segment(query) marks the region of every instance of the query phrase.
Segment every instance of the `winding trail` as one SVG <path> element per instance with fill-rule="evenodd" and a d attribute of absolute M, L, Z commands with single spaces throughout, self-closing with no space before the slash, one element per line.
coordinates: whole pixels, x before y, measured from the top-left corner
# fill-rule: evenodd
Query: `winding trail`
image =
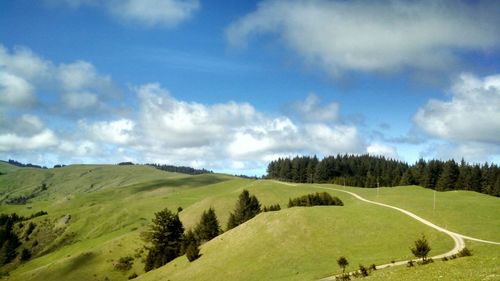
<path fill-rule="evenodd" d="M 447 230 L 441 227 L 436 225 L 429 221 L 418 216 L 413 213 L 401 208 L 386 204 L 373 201 L 366 199 L 355 193 L 335 188 L 315 185 L 313 186 L 316 188 L 332 190 L 349 194 L 357 199 L 367 203 L 378 205 L 384 207 L 393 209 L 403 213 L 420 222 L 426 225 L 446 234 L 452 238 L 454 242 L 454 248 L 447 252 L 442 254 L 431 257 L 433 259 L 439 259 L 445 257 L 451 256 L 461 251 L 465 246 L 464 239 L 479 242 L 491 244 L 500 245 L 500 242 L 484 240 L 464 235 Z M 395 266 L 407 264 L 409 260 L 405 260 L 376 266 L 377 269 L 381 269 L 390 267 Z M 335 280 L 335 276 L 331 276 L 318 280 L 321 281 Z"/>

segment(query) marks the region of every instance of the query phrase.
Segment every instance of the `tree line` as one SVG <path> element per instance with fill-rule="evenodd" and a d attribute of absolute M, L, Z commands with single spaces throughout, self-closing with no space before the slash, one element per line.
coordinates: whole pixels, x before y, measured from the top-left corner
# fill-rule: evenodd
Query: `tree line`
<path fill-rule="evenodd" d="M 172 172 L 182 173 L 186 174 L 195 175 L 209 173 L 213 173 L 213 171 L 204 169 L 198 169 L 190 167 L 183 166 L 179 166 L 160 164 L 145 164 L 156 168 L 163 171 Z"/>
<path fill-rule="evenodd" d="M 373 188 L 379 186 L 417 185 L 441 191 L 452 190 L 470 190 L 500 197 L 500 167 L 494 163 L 474 164 L 467 163 L 463 159 L 459 164 L 453 160 L 444 161 L 440 160 L 418 160 L 413 166 L 404 162 L 379 156 L 361 155 L 338 155 L 336 156 L 328 156 L 320 160 L 315 156 L 297 156 L 293 158 L 281 158 L 269 163 L 267 169 L 267 178 L 276 179 L 284 181 L 303 183 L 332 183 L 342 185 Z"/>

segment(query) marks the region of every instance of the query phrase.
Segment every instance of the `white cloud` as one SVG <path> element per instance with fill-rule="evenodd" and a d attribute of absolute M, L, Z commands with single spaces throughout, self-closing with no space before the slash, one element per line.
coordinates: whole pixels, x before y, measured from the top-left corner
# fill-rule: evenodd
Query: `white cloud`
<path fill-rule="evenodd" d="M 30 136 L 26 137 L 11 133 L 1 134 L 0 137 L 0 151 L 28 150 L 39 149 L 54 146 L 58 144 L 58 140 L 54 133 L 50 129 L 46 129 L 41 132 L 37 134 Z"/>
<path fill-rule="evenodd" d="M 0 104 L 3 105 L 24 106 L 32 104 L 35 102 L 35 97 L 33 91 L 33 86 L 28 82 L 22 78 L 12 74 L 0 70 Z"/>
<path fill-rule="evenodd" d="M 173 27 L 181 23 L 190 19 L 200 8 L 200 4 L 198 0 L 44 0 L 54 6 L 58 4 L 63 4 L 73 8 L 78 8 L 81 6 L 87 6 L 101 8 L 106 10 L 112 15 L 119 19 L 147 26 L 156 26 Z"/>
<path fill-rule="evenodd" d="M 330 154 L 349 152 L 358 153 L 363 151 L 363 144 L 356 128 L 351 126 L 331 125 L 320 123 L 295 123 L 285 116 L 271 117 L 257 111 L 250 104 L 230 102 L 222 104 L 208 105 L 180 101 L 174 98 L 158 84 L 147 84 L 136 88 L 140 102 L 139 122 L 134 130 L 141 142 L 135 145 L 135 149 L 143 152 L 148 159 L 155 160 L 165 157 L 163 161 L 177 159 L 177 161 L 189 161 L 193 159 L 205 159 L 209 165 L 223 165 L 227 167 L 236 165 L 232 161 L 244 162 L 246 166 L 255 166 L 255 161 L 262 163 L 278 155 L 289 155 L 305 153 Z"/>
<path fill-rule="evenodd" d="M 451 89 L 451 100 L 446 101 L 436 100 L 430 100 L 424 107 L 420 108 L 414 117 L 415 124 L 427 133 L 432 136 L 446 140 L 455 141 L 465 141 L 486 142 L 500 145 L 500 75 L 487 76 L 481 79 L 470 74 L 463 74 Z"/>
<path fill-rule="evenodd" d="M 393 146 L 388 145 L 380 143 L 373 143 L 368 146 L 366 150 L 368 154 L 378 156 L 383 156 L 387 158 L 396 159 L 400 158 L 399 157 L 396 148 Z"/>
<path fill-rule="evenodd" d="M 98 99 L 96 95 L 88 92 L 78 93 L 72 92 L 74 93 L 65 93 L 62 97 L 62 99 L 67 106 L 72 109 L 80 109 L 92 107 L 98 104 Z"/>
<path fill-rule="evenodd" d="M 57 106 L 56 112 L 66 111 L 73 114 L 77 110 L 92 109 L 96 111 L 103 108 L 103 103 L 117 97 L 118 92 L 110 76 L 100 74 L 91 63 L 83 61 L 77 61 L 72 63 L 56 65 L 51 62 L 40 57 L 27 48 L 21 47 L 16 47 L 10 52 L 0 44 L 0 102 L 7 105 L 20 106 L 32 105 L 36 102 L 43 102 L 43 97 L 39 92 L 44 91 L 49 91 L 57 94 L 60 100 L 65 106 Z"/>
<path fill-rule="evenodd" d="M 0 71 L 4 71 L 16 76 L 22 77 L 24 79 L 35 82 L 35 83 L 48 77 L 51 67 L 53 67 L 51 63 L 33 53 L 30 49 L 23 47 L 14 47 L 12 53 L 11 53 L 4 47 L 0 43 Z"/>
<path fill-rule="evenodd" d="M 109 2 L 108 7 L 111 13 L 123 19 L 135 22 L 149 26 L 160 25 L 169 27 L 174 26 L 182 22 L 188 20 L 200 7 L 198 0 L 118 0 Z"/>
<path fill-rule="evenodd" d="M 84 121 L 80 121 L 80 127 L 84 128 L 93 138 L 101 142 L 107 143 L 120 144 L 126 144 L 130 143 L 134 139 L 132 134 L 136 123 L 131 120 L 125 119 L 120 119 L 113 121 L 100 121 L 89 125 Z"/>
<path fill-rule="evenodd" d="M 500 44 L 500 17 L 500 5 L 492 1 L 482 1 L 474 4 L 465 2 L 453 1 L 330 1 L 323 0 L 310 1 L 261 1 L 256 10 L 239 19 L 227 28 L 226 33 L 229 43 L 234 46 L 245 46 L 250 37 L 261 34 L 277 34 L 288 47 L 299 54 L 306 62 L 318 65 L 335 77 L 346 70 L 365 71 L 393 71 L 406 67 L 428 70 L 437 70 L 449 67 L 458 59 L 454 52 L 462 50 L 482 51 L 496 47 Z"/>
<path fill-rule="evenodd" d="M 330 121 L 334 121 L 338 119 L 339 113 L 339 103 L 331 103 L 324 106 L 320 106 L 319 99 L 315 94 L 309 94 L 305 101 L 298 102 L 292 103 L 291 109 L 297 112 L 301 117 L 307 121 L 317 121 L 321 122 Z"/>

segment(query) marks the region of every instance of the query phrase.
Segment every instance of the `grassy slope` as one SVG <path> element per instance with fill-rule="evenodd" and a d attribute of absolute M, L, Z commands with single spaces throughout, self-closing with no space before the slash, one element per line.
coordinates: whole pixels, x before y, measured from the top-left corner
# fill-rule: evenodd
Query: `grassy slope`
<path fill-rule="evenodd" d="M 436 209 L 433 210 L 433 192 L 435 191 L 415 186 L 405 186 L 407 187 L 380 188 L 378 196 L 376 188 L 372 189 L 347 187 L 346 190 L 355 192 L 368 199 L 404 208 L 420 216 L 448 229 L 459 233 L 477 238 L 500 242 L 500 198 L 498 198 L 475 192 L 463 191 L 436 192 Z M 457 215 L 458 210 L 460 215 Z"/>
<path fill-rule="evenodd" d="M 246 188 L 258 197 L 264 205 L 279 203 L 284 207 L 289 198 L 315 191 L 314 187 L 308 185 L 295 187 L 267 181 L 253 181 L 218 175 L 189 176 L 159 171 L 149 167 L 139 166 L 84 166 L 80 165 L 57 169 L 21 169 L 0 177 L 0 192 L 15 187 L 21 171 L 25 178 L 19 181 L 21 187 L 28 188 L 39 185 L 39 179 L 46 179 L 51 194 L 42 196 L 28 206 L 0 206 L 0 212 L 14 211 L 27 215 L 41 209 L 49 211 L 48 219 L 56 223 L 65 215 L 71 214 L 71 221 L 65 228 L 64 234 L 75 233 L 69 244 L 47 255 L 33 259 L 10 274 L 10 280 L 101 280 L 108 276 L 111 280 L 126 280 L 128 275 L 132 272 L 142 273 L 142 265 L 137 259 L 131 272 L 122 273 L 113 270 L 112 262 L 122 256 L 131 255 L 142 246 L 139 234 L 149 222 L 155 212 L 165 207 L 174 209 L 182 205 L 181 219 L 188 228 L 199 219 L 201 212 L 211 206 L 215 207 L 218 216 L 224 225 L 239 193 Z M 346 255 L 350 258 L 353 269 L 360 262 L 365 264 L 383 262 L 408 257 L 408 246 L 422 231 L 428 234 L 436 252 L 443 251 L 451 247 L 451 240 L 401 215 L 386 209 L 361 203 L 344 194 L 331 192 L 343 199 L 347 206 L 340 207 L 293 208 L 274 213 L 261 214 L 256 219 L 205 244 L 202 249 L 203 257 L 189 265 L 183 256 L 167 266 L 143 276 L 144 280 L 154 280 L 167 276 L 183 278 L 187 276 L 216 276 L 223 277 L 229 275 L 218 275 L 217 266 L 223 266 L 225 272 L 238 275 L 239 280 L 260 280 L 259 275 L 270 273 L 269 278 L 288 280 L 293 276 L 300 280 L 321 277 L 337 271 L 334 259 L 339 255 Z M 490 227 L 486 217 L 476 221 L 478 227 Z M 390 244 L 377 247 L 378 240 Z M 93 184 L 96 190 L 84 190 Z M 34 219 L 39 223 L 48 217 Z M 53 246 L 61 243 L 58 239 Z"/>
<path fill-rule="evenodd" d="M 369 278 L 362 279 L 368 281 L 389 281 L 412 280 L 437 280 L 470 281 L 487 281 L 500 280 L 500 246 L 491 245 L 475 242 L 466 242 L 468 248 L 473 249 L 473 256 L 446 261 L 436 261 L 432 264 L 423 266 L 407 267 L 398 267 L 390 269 L 382 270 L 373 273 Z"/>

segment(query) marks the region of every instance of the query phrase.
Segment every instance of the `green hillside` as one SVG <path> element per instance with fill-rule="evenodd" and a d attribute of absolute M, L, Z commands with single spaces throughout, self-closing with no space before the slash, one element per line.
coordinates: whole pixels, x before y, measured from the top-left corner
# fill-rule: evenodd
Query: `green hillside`
<path fill-rule="evenodd" d="M 8 205 L 3 202 L 0 206 L 0 213 L 14 212 L 26 216 L 40 210 L 48 211 L 48 215 L 31 219 L 37 225 L 27 244 L 34 249 L 34 257 L 11 272 L 7 280 L 125 280 L 134 272 L 140 275 L 138 280 L 312 280 L 340 272 L 335 260 L 341 255 L 347 256 L 350 262 L 349 270 L 355 270 L 360 263 L 365 265 L 386 263 L 411 258 L 409 246 L 424 232 L 432 246 L 431 255 L 446 252 L 454 246 L 449 237 L 393 210 L 362 202 L 345 193 L 332 190 L 328 192 L 342 199 L 346 206 L 299 207 L 261 214 L 244 224 L 208 242 L 201 247 L 202 257 L 191 263 L 183 256 L 161 268 L 144 274 L 140 251 L 143 246 L 140 233 L 149 225 L 154 213 L 166 207 L 172 210 L 183 207 L 180 217 L 186 228 L 192 227 L 199 219 L 202 212 L 213 206 L 224 230 L 230 212 L 242 190 L 247 189 L 259 199 L 263 205 L 278 204 L 285 208 L 289 198 L 323 190 L 316 185 L 292 185 L 271 181 L 242 179 L 218 174 L 189 175 L 165 172 L 147 166 L 73 165 L 58 169 L 6 168 L 9 172 L 0 176 L 0 192 L 2 200 L 38 191 L 26 205 Z M 417 187 L 380 188 L 378 199 L 410 210 L 436 223 L 457 231 L 464 230 L 463 234 L 498 241 L 498 198 L 467 192 L 453 192 L 437 193 L 443 205 L 446 201 L 447 208 L 437 209 L 433 218 L 426 208 L 430 191 Z M 450 267 L 465 274 L 484 263 L 483 274 L 498 274 L 499 267 L 495 263 L 500 246 L 469 243 L 470 248 L 477 249 L 475 256 L 432 265 L 428 268 L 438 272 Z M 394 278 L 416 274 L 404 267 L 378 271 L 372 278 Z M 133 268 L 125 273 L 113 269 L 113 262 L 124 256 L 136 256 Z M 375 201 L 376 190 L 346 188 Z M 47 186 L 46 190 L 36 191 L 43 183 Z M 464 208 L 464 204 L 472 204 L 475 208 Z M 7 266 L 2 270 L 9 270 L 15 266 Z M 338 186 L 321 185 L 342 189 Z"/>

